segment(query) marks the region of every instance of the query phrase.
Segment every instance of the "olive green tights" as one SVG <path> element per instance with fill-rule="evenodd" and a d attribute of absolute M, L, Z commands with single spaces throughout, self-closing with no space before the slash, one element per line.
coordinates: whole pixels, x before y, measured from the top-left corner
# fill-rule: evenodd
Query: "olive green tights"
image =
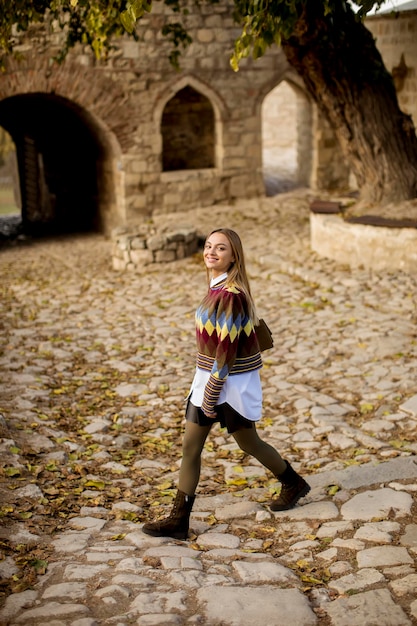
<path fill-rule="evenodd" d="M 190 421 L 186 421 L 182 450 L 183 455 L 181 464 L 178 489 L 189 496 L 194 496 L 199 481 L 201 468 L 201 456 L 206 439 L 210 431 L 212 426 L 200 426 Z M 231 433 L 241 450 L 255 458 L 276 476 L 278 476 L 284 472 L 286 468 L 285 462 L 274 447 L 262 440 L 258 434 L 254 423 L 252 428 L 244 428 Z"/>

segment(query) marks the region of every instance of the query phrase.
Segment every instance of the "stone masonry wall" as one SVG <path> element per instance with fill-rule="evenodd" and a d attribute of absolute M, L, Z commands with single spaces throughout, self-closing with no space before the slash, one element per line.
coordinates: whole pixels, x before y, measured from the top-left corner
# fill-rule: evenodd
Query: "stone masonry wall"
<path fill-rule="evenodd" d="M 98 62 L 86 48 L 78 46 L 60 67 L 50 61 L 60 46 L 60 36 L 51 28 L 36 27 L 20 37 L 17 49 L 22 61 L 8 60 L 6 71 L 0 75 L 0 101 L 29 94 L 44 94 L 55 98 L 58 106 L 72 107 L 100 144 L 102 157 L 98 163 L 100 215 L 107 231 L 121 224 L 141 224 L 147 216 L 263 195 L 265 191 L 262 167 L 262 104 L 265 97 L 285 79 L 297 90 L 297 159 L 301 182 L 323 190 L 331 183 L 335 188 L 345 185 L 348 174 L 336 144 L 330 140 L 326 127 L 306 94 L 301 80 L 290 68 L 281 50 L 275 46 L 260 60 L 245 59 L 237 73 L 230 69 L 230 57 L 235 39 L 240 32 L 232 17 L 233 1 L 228 0 L 217 5 L 190 4 L 186 25 L 194 41 L 180 60 L 181 68 L 178 72 L 169 63 L 170 44 L 160 35 L 162 24 L 178 19 L 162 2 L 155 2 L 151 13 L 138 24 L 138 42 L 126 36 L 116 41 L 108 59 Z M 214 153 L 214 167 L 163 171 L 163 140 L 161 125 L 166 105 L 180 90 L 192 88 L 206 99 L 213 111 L 214 131 L 210 150 Z M 386 65 L 394 73 L 401 108 L 417 121 L 416 41 L 417 11 L 402 12 L 397 19 L 389 15 L 367 18 L 366 25 L 374 33 Z M 281 106 L 280 122 L 284 127 L 293 123 L 294 107 Z"/>
<path fill-rule="evenodd" d="M 135 83 L 135 95 L 141 110 L 135 155 L 131 149 L 124 159 L 129 210 L 131 214 L 140 213 L 150 204 L 155 212 L 167 212 L 201 204 L 205 205 L 246 196 L 263 195 L 261 118 L 259 109 L 264 95 L 277 83 L 288 68 L 286 61 L 279 50 L 272 51 L 258 64 L 248 60 L 242 64 L 241 70 L 236 74 L 231 70 L 229 61 L 234 39 L 240 33 L 233 20 L 229 4 L 195 7 L 186 22 L 194 42 L 181 59 L 181 70 L 178 74 L 168 63 L 168 45 L 161 38 L 159 30 L 163 19 L 170 12 L 158 2 L 152 14 L 142 21 L 138 30 L 140 41 L 137 45 L 128 40 L 120 43 L 121 56 L 113 61 L 115 69 L 125 71 L 130 65 L 147 77 L 145 82 Z M 160 123 L 165 105 L 179 90 L 190 85 L 209 99 L 214 108 L 215 126 L 214 168 L 161 172 L 161 156 L 162 146 Z M 138 188 L 145 190 L 145 194 L 137 192 Z M 138 162 L 138 151 L 143 158 Z"/>
<path fill-rule="evenodd" d="M 146 266 L 157 263 L 166 263 L 182 259 L 197 252 L 199 241 L 197 231 L 189 227 L 179 227 L 177 228 L 168 228 L 158 231 L 154 229 L 150 230 L 119 229 L 113 233 L 112 250 L 112 267 L 116 270 L 143 271 Z"/>
<path fill-rule="evenodd" d="M 264 96 L 285 77 L 292 75 L 282 51 L 276 47 L 255 63 L 251 58 L 243 61 L 239 72 L 233 72 L 229 64 L 234 41 L 240 31 L 232 17 L 233 2 L 229 0 L 218 5 L 190 4 L 186 25 L 194 41 L 180 60 L 181 70 L 177 71 L 169 63 L 170 44 L 161 36 L 161 27 L 167 21 L 177 21 L 177 16 L 161 2 L 154 2 L 152 13 L 143 18 L 138 27 L 138 42 L 127 36 L 117 40 L 107 60 L 97 62 L 89 51 L 81 46 L 72 51 L 62 67 L 57 67 L 49 61 L 58 49 L 59 35 L 33 27 L 27 36 L 22 36 L 17 50 L 24 59 L 18 64 L 10 63 L 8 72 L 0 78 L 0 99 L 25 93 L 51 93 L 74 102 L 88 113 L 97 116 L 95 125 L 112 134 L 120 148 L 116 166 L 122 172 L 125 196 L 124 208 L 126 222 L 139 221 L 155 212 L 168 212 L 240 198 L 263 195 L 262 160 L 261 107 Z M 215 121 L 214 144 L 214 168 L 163 171 L 161 122 L 166 104 L 184 87 L 191 87 L 207 98 L 212 107 Z"/>
<path fill-rule="evenodd" d="M 344 220 L 341 215 L 323 214 L 311 212 L 310 216 L 311 246 L 312 250 L 321 256 L 349 265 L 353 268 L 362 267 L 376 271 L 399 270 L 411 273 L 416 273 L 417 263 L 417 228 L 392 228 L 350 223 Z"/>
<path fill-rule="evenodd" d="M 401 110 L 412 116 L 415 125 L 417 125 L 417 10 L 404 11 L 394 14 L 375 15 L 366 19 L 366 26 L 375 36 L 377 46 L 381 53 L 386 67 L 393 75 Z"/>

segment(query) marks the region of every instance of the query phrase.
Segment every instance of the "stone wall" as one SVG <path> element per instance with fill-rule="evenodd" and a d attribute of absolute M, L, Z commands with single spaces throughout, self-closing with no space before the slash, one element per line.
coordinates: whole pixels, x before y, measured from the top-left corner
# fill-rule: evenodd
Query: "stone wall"
<path fill-rule="evenodd" d="M 161 2 L 154 3 L 152 13 L 145 16 L 138 26 L 138 42 L 127 36 L 117 40 L 107 60 L 97 62 L 88 50 L 79 45 L 59 68 L 50 59 L 58 51 L 59 35 L 38 27 L 31 29 L 28 36 L 22 34 L 17 50 L 23 57 L 19 63 L 9 60 L 6 73 L 0 76 L 0 104 L 9 99 L 35 93 L 53 98 L 57 108 L 69 108 L 86 125 L 86 133 L 95 135 L 101 156 L 97 166 L 107 181 L 104 191 L 99 183 L 99 220 L 106 232 L 123 223 L 139 222 L 155 212 L 169 212 L 222 202 L 231 202 L 236 198 L 261 196 L 265 191 L 262 172 L 262 127 L 261 110 L 264 97 L 286 77 L 302 88 L 299 78 L 291 71 L 281 50 L 275 47 L 257 62 L 246 58 L 237 74 L 231 70 L 230 61 L 234 40 L 240 31 L 232 17 L 233 2 L 229 0 L 218 5 L 190 4 L 186 25 L 194 41 L 180 60 L 180 71 L 173 69 L 168 60 L 170 45 L 161 35 L 161 27 L 167 21 L 177 21 L 177 16 Z M 175 170 L 172 156 L 164 160 L 164 140 L 167 136 L 165 124 L 172 102 L 182 90 L 200 98 L 200 104 L 212 117 L 212 130 L 206 125 L 207 142 L 202 144 L 211 157 Z M 0 124 L 9 130 L 9 111 L 0 107 Z M 48 127 L 38 128 L 35 144 Z M 20 130 L 12 127 L 10 132 L 16 136 Z M 51 168 L 58 158 L 51 157 Z M 22 120 L 27 117 L 22 106 Z"/>
<path fill-rule="evenodd" d="M 417 227 L 396 228 L 363 224 L 355 224 L 346 221 L 339 215 L 310 212 L 311 249 L 322 256 L 355 268 L 360 267 L 377 271 L 391 271 L 400 270 L 411 273 L 417 273 Z"/>
<path fill-rule="evenodd" d="M 170 45 L 161 35 L 162 24 L 178 19 L 162 2 L 155 2 L 151 13 L 138 24 L 138 42 L 126 36 L 117 40 L 107 60 L 98 62 L 87 48 L 78 45 L 61 67 L 50 61 L 60 46 L 60 37 L 51 26 L 33 28 L 19 39 L 17 50 L 22 60 L 7 59 L 5 72 L 0 75 L 0 124 L 12 135 L 17 147 L 21 176 L 25 176 L 24 164 L 32 160 L 33 179 L 38 177 L 43 196 L 49 192 L 54 201 L 43 204 L 59 212 L 60 197 L 68 198 L 66 188 L 51 189 L 60 182 L 64 161 L 75 202 L 93 213 L 87 221 L 107 233 L 123 224 L 138 225 L 151 215 L 183 210 L 220 203 L 231 203 L 236 199 L 262 196 L 265 192 L 263 156 L 272 150 L 282 151 L 283 161 L 291 154 L 295 182 L 318 189 L 346 189 L 351 183 L 348 171 L 333 135 L 312 104 L 299 77 L 292 71 L 280 49 L 275 46 L 260 60 L 244 59 L 237 74 L 230 69 L 230 58 L 235 38 L 240 32 L 232 18 L 233 2 L 228 0 L 216 5 L 190 3 L 190 12 L 185 21 L 194 42 L 180 59 L 181 71 L 174 70 L 168 59 Z M 417 119 L 416 78 L 415 74 L 417 11 L 401 13 L 398 18 L 387 15 L 369 18 L 366 24 L 374 33 L 386 64 L 394 72 L 401 108 Z M 281 130 L 264 139 L 263 101 L 283 81 L 289 86 L 277 107 L 270 107 L 271 124 L 280 124 Z M 97 174 L 96 185 L 82 187 L 76 166 L 78 153 L 87 142 L 91 147 L 91 170 Z M 176 129 L 169 119 L 186 119 L 183 107 L 188 101 L 204 113 L 205 127 Z M 180 158 L 175 164 L 175 147 L 201 138 L 185 168 Z M 59 143 L 63 113 L 77 129 L 80 140 L 71 144 L 70 133 Z M 22 202 L 28 212 L 31 184 L 22 184 Z M 287 147 L 284 128 L 291 128 L 296 147 Z M 35 206 L 31 216 L 45 217 L 43 206 Z M 46 120 L 40 115 L 46 103 L 53 114 Z"/>
<path fill-rule="evenodd" d="M 398 96 L 399 104 L 402 111 L 412 116 L 415 125 L 417 126 L 417 10 L 371 16 L 366 21 L 366 26 L 375 36 L 377 46 L 381 53 L 386 66 L 393 76 Z"/>
<path fill-rule="evenodd" d="M 161 231 L 141 229 L 119 229 L 113 233 L 112 250 L 112 261 L 113 269 L 120 271 L 125 270 L 140 271 L 152 264 L 159 263 L 167 263 L 182 259 L 197 252 L 199 241 L 198 234 L 194 229 L 187 227 L 172 229 L 162 229 Z"/>

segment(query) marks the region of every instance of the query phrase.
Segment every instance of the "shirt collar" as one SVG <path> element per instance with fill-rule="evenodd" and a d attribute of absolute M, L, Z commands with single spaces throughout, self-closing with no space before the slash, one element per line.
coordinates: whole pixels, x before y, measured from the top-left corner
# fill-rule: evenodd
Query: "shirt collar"
<path fill-rule="evenodd" d="M 228 275 L 227 272 L 226 272 L 221 275 L 211 279 L 210 284 L 210 286 L 211 288 L 217 285 L 222 282 L 226 279 Z"/>

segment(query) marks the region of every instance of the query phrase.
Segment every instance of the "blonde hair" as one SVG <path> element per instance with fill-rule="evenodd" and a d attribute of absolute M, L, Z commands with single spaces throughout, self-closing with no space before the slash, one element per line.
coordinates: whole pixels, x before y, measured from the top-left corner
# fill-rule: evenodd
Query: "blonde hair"
<path fill-rule="evenodd" d="M 233 230 L 226 228 L 220 228 L 212 231 L 208 236 L 206 240 L 214 233 L 220 233 L 226 236 L 231 246 L 234 261 L 228 271 L 226 286 L 235 286 L 244 293 L 247 299 L 248 307 L 248 312 L 252 322 L 256 325 L 259 321 L 251 291 L 246 269 L 244 253 L 242 243 L 238 234 Z M 209 281 L 209 271 L 207 268 L 207 276 Z"/>

